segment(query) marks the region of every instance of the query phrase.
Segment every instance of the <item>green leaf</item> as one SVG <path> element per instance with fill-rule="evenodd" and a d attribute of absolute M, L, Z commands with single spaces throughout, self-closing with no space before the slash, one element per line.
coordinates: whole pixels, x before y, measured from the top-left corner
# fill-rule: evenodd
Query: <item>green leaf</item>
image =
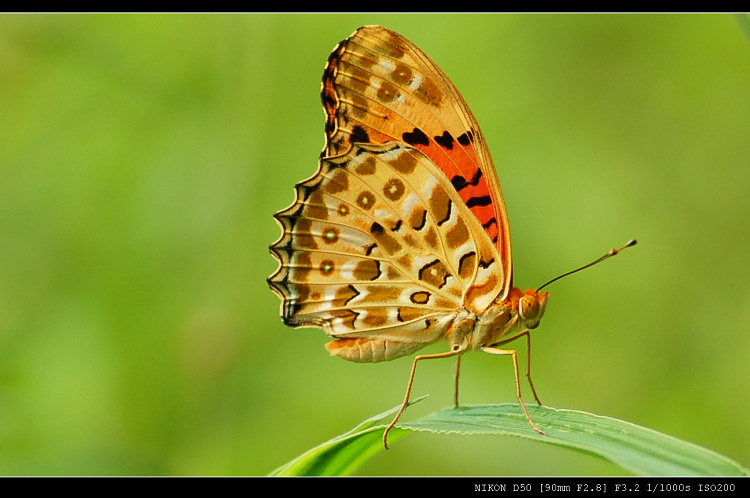
<path fill-rule="evenodd" d="M 470 434 L 514 435 L 573 449 L 601 457 L 636 475 L 661 476 L 727 476 L 750 475 L 750 471 L 733 461 L 712 451 L 682 440 L 624 421 L 580 411 L 556 409 L 542 406 L 528 406 L 530 415 L 537 425 L 547 433 L 546 437 L 531 429 L 519 404 L 501 404 L 497 405 L 480 405 L 446 409 L 416 421 L 404 424 L 399 427 L 419 431 Z"/>
<path fill-rule="evenodd" d="M 366 420 L 348 432 L 337 437 L 310 450 L 288 463 L 271 472 L 269 476 L 338 476 L 349 475 L 362 463 L 381 450 L 385 451 L 383 445 L 383 431 L 387 424 L 381 424 L 385 420 L 390 420 L 400 408 L 401 405 Z M 389 442 L 395 441 L 410 433 L 395 427 L 389 434 Z M 410 402 L 409 406 L 427 397 L 422 396 Z"/>
<path fill-rule="evenodd" d="M 732 460 L 705 448 L 624 421 L 574 410 L 563 410 L 540 406 L 528 406 L 530 414 L 537 425 L 546 432 L 546 436 L 537 433 L 530 427 L 519 405 L 510 403 L 495 405 L 476 405 L 445 409 L 415 421 L 398 425 L 389 433 L 389 445 L 395 452 L 393 442 L 412 431 L 427 431 L 437 433 L 456 433 L 466 435 L 509 435 L 527 438 L 572 449 L 603 458 L 636 475 L 659 476 L 750 476 L 750 471 Z M 349 475 L 369 457 L 383 449 L 382 432 L 386 425 L 380 423 L 397 412 L 397 407 L 389 411 L 369 419 L 345 434 L 313 449 L 275 471 L 270 475 Z"/>

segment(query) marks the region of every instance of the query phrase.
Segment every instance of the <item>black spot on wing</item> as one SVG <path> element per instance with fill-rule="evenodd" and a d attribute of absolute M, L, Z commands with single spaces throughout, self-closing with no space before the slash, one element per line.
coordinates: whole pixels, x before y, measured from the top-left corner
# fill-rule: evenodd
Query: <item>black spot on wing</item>
<path fill-rule="evenodd" d="M 326 136 L 330 136 L 334 133 L 336 129 L 336 125 L 335 121 L 331 120 L 331 121 L 326 122 L 325 127 Z"/>
<path fill-rule="evenodd" d="M 477 186 L 479 183 L 483 175 L 481 169 L 477 169 L 471 181 L 467 181 L 463 176 L 459 175 L 454 176 L 451 180 L 451 182 L 457 192 L 469 186 Z"/>
<path fill-rule="evenodd" d="M 360 293 L 354 286 L 350 284 L 348 287 L 352 293 L 352 294 L 343 304 L 348 305 L 351 300 L 359 296 L 361 294 Z"/>
<path fill-rule="evenodd" d="M 470 185 L 462 175 L 455 175 L 452 179 L 451 177 L 451 182 L 453 186 L 456 191 L 459 191 L 466 187 Z"/>
<path fill-rule="evenodd" d="M 426 134 L 420 129 L 415 127 L 412 132 L 406 132 L 402 134 L 402 139 L 408 144 L 413 146 L 417 145 L 421 145 L 428 146 L 430 142 Z"/>
<path fill-rule="evenodd" d="M 475 186 L 478 185 L 483 175 L 482 171 L 481 169 L 477 169 L 471 181 L 470 180 L 471 185 Z"/>
<path fill-rule="evenodd" d="M 365 129 L 359 125 L 355 125 L 352 130 L 352 134 L 351 141 L 353 143 L 358 142 L 365 143 L 369 143 L 370 141 L 369 135 Z"/>
<path fill-rule="evenodd" d="M 336 106 L 337 102 L 335 96 L 326 93 L 322 93 L 321 95 L 321 99 L 323 103 L 324 107 L 330 107 L 332 108 Z"/>
<path fill-rule="evenodd" d="M 433 137 L 436 142 L 443 147 L 451 151 L 453 147 L 454 140 L 451 134 L 446 130 L 442 135 Z"/>
<path fill-rule="evenodd" d="M 489 267 L 490 265 L 494 263 L 495 259 L 493 258 L 492 258 L 488 261 L 480 260 L 479 265 L 480 267 L 485 269 Z"/>
<path fill-rule="evenodd" d="M 471 131 L 472 130 L 470 130 L 460 135 L 457 139 L 458 143 L 463 146 L 468 146 L 473 140 L 473 135 Z"/>
<path fill-rule="evenodd" d="M 376 261 L 374 262 L 376 269 L 376 273 L 370 279 L 371 281 L 378 280 L 382 274 L 381 263 L 380 261 Z"/>
<path fill-rule="evenodd" d="M 475 206 L 486 206 L 491 204 L 492 200 L 490 196 L 486 195 L 487 196 L 478 196 L 469 198 L 466 202 L 467 207 L 471 208 Z"/>
<path fill-rule="evenodd" d="M 495 217 L 493 217 L 485 223 L 481 225 L 485 230 L 492 226 L 493 224 L 497 224 L 497 221 Z"/>

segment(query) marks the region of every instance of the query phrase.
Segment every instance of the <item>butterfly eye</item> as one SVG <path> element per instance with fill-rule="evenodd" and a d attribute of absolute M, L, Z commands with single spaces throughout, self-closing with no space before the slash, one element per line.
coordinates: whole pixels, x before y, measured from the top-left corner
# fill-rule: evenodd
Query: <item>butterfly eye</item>
<path fill-rule="evenodd" d="M 539 303 L 535 296 L 525 295 L 521 297 L 519 304 L 519 312 L 522 318 L 526 320 L 536 318 L 539 311 Z"/>
<path fill-rule="evenodd" d="M 530 294 L 526 294 L 521 297 L 519 301 L 519 316 L 523 319 L 525 328 L 532 329 L 537 328 L 545 312 L 548 293 L 544 293 L 536 294 L 535 292 Z"/>

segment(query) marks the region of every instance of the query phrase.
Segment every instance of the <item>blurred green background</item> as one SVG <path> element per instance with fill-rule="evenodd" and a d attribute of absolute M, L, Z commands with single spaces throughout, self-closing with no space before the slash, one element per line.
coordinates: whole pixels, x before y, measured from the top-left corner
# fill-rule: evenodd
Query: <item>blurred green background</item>
<path fill-rule="evenodd" d="M 285 328 L 278 316 L 279 302 L 264 280 L 277 267 L 267 248 L 281 233 L 271 215 L 293 202 L 293 184 L 313 174 L 323 142 L 323 113 L 319 98 L 320 77 L 331 49 L 361 24 L 382 24 L 402 33 L 429 54 L 460 88 L 483 127 L 498 168 L 512 225 L 516 285 L 532 288 L 635 237 L 640 244 L 605 264 L 554 284 L 544 321 L 534 333 L 533 377 L 541 400 L 549 406 L 582 410 L 623 419 L 700 444 L 750 466 L 750 333 L 750 44 L 732 15 L 4 15 L 0 16 L 0 475 L 261 475 L 401 401 L 411 363 L 408 359 L 373 365 L 352 364 L 327 356 L 323 331 Z M 360 475 L 622 475 L 621 469 L 586 455 L 514 438 L 419 434 L 399 441 L 360 469 Z M 509 359 L 470 353 L 462 367 L 462 403 L 515 402 L 512 368 Z M 453 361 L 420 364 L 413 394 L 431 396 L 404 414 L 407 421 L 451 404 Z"/>

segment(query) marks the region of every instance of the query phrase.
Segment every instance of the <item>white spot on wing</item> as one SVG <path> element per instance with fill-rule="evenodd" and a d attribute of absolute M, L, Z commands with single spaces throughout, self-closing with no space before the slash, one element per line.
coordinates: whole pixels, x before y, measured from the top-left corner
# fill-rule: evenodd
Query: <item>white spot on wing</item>
<path fill-rule="evenodd" d="M 423 79 L 422 75 L 419 73 L 414 73 L 413 76 L 412 80 L 409 84 L 409 88 L 413 91 L 414 91 L 418 90 L 422 83 Z"/>
<path fill-rule="evenodd" d="M 392 60 L 385 58 L 383 58 L 379 61 L 378 66 L 384 73 L 389 74 L 395 69 L 395 65 Z"/>

